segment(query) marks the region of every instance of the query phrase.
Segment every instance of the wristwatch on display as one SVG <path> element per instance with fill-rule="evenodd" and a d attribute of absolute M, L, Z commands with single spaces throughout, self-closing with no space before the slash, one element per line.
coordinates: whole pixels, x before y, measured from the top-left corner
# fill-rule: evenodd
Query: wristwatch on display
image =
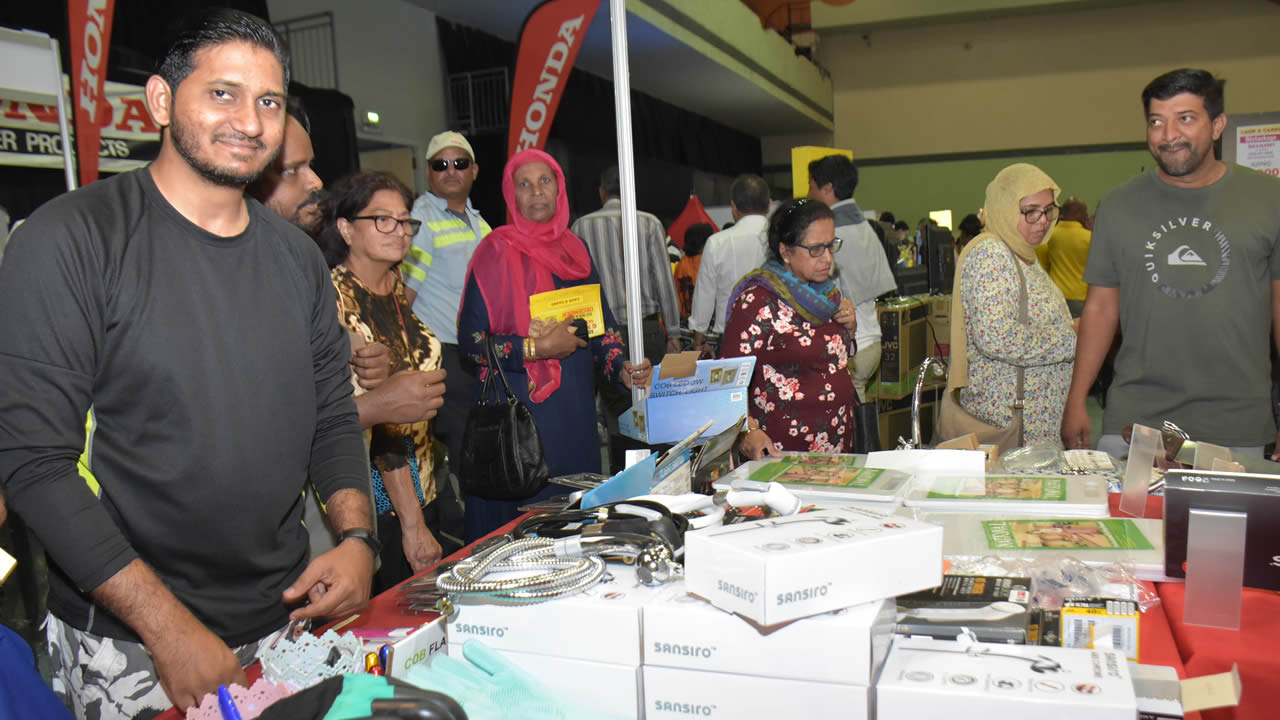
<path fill-rule="evenodd" d="M 382 545 L 370 530 L 362 528 L 355 528 L 344 531 L 338 536 L 336 545 L 339 545 L 351 538 L 357 538 L 369 547 L 373 554 L 375 562 L 380 559 L 382 550 Z"/>

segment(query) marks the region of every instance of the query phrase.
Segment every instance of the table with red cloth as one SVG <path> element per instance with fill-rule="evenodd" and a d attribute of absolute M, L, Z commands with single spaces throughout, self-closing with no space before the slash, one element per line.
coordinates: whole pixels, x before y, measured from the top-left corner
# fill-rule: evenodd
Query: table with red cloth
<path fill-rule="evenodd" d="M 437 617 L 438 613 L 410 613 L 402 600 L 402 594 L 398 592 L 399 588 L 414 578 L 410 579 L 372 598 L 365 607 L 353 614 L 338 618 L 313 631 L 317 636 L 325 630 L 339 624 L 344 625 L 339 632 L 364 627 L 375 628 L 419 626 Z M 468 546 L 441 560 L 441 563 L 453 562 L 470 556 L 474 547 L 491 537 L 513 531 L 518 522 L 526 516 L 521 516 Z M 246 669 L 247 680 L 251 684 L 263 675 L 261 663 L 255 662 Z M 157 716 L 155 720 L 180 720 L 185 716 L 174 707 Z M 416 577 L 432 572 L 434 566 L 413 577 Z"/>
<path fill-rule="evenodd" d="M 1266 720 L 1280 717 L 1280 682 L 1274 681 L 1280 674 L 1280 650 L 1271 644 L 1280 641 L 1280 593 L 1245 589 L 1241 631 L 1233 631 L 1187 625 L 1181 621 L 1184 602 L 1183 584 L 1177 583 L 1158 583 L 1153 586 L 1163 603 L 1143 612 L 1140 625 L 1139 663 L 1174 667 L 1181 679 L 1230 671 L 1233 664 L 1238 664 L 1243 686 L 1242 702 L 1236 707 L 1187 714 L 1187 720 Z M 373 598 L 344 629 L 421 625 L 433 618 L 434 614 L 409 614 L 396 587 Z M 1158 518 L 1163 515 L 1163 497 L 1150 497 L 1145 517 Z M 449 562 L 470 556 L 475 543 L 444 559 Z M 492 532 L 488 537 L 512 531 L 522 517 Z M 159 716 L 159 720 L 178 720 L 183 716 L 174 709 Z M 1111 495 L 1111 509 L 1114 516 L 1124 516 L 1118 511 L 1119 495 Z M 247 671 L 251 682 L 262 674 L 256 663 Z"/>

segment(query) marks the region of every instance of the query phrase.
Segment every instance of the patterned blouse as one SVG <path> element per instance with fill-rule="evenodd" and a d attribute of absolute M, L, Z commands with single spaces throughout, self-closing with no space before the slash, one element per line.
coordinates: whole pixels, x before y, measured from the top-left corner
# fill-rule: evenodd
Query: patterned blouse
<path fill-rule="evenodd" d="M 852 452 L 853 422 L 851 411 L 854 392 L 848 365 L 850 355 L 846 329 L 835 320 L 815 327 L 774 293 L 762 287 L 755 287 L 743 292 L 727 323 L 722 342 L 722 356 L 727 357 L 754 355 L 756 363 L 751 385 L 751 415 L 780 450 L 838 453 Z"/>
<path fill-rule="evenodd" d="M 331 278 L 337 292 L 337 302 L 340 321 L 351 332 L 362 337 L 366 343 L 381 343 L 390 349 L 392 373 L 407 370 L 427 371 L 438 369 L 441 364 L 441 346 L 439 340 L 414 314 L 405 296 L 404 284 L 398 272 L 392 294 L 376 295 L 342 264 L 331 270 Z M 371 461 L 375 470 L 384 471 L 401 468 L 408 462 L 410 448 L 417 463 L 417 476 L 414 483 L 421 503 L 425 506 L 436 497 L 433 468 L 431 420 L 410 424 L 380 424 L 368 431 Z M 390 511 L 392 505 L 376 473 L 374 487 L 379 515 Z M 352 381 L 356 396 L 364 392 L 353 374 Z"/>
<path fill-rule="evenodd" d="M 1024 442 L 1059 441 L 1062 416 L 1071 378 L 1077 340 L 1064 296 L 1038 263 L 1028 265 L 1020 261 L 997 239 L 991 236 L 979 242 L 969 252 L 962 267 L 959 290 L 965 315 L 969 372 L 968 386 L 961 389 L 959 399 L 966 410 L 980 419 L 998 427 L 1006 427 L 1011 420 L 1018 367 L 1024 367 Z M 1029 324 L 1019 323 L 1019 283 L 1015 272 L 1022 272 L 1026 277 Z"/>

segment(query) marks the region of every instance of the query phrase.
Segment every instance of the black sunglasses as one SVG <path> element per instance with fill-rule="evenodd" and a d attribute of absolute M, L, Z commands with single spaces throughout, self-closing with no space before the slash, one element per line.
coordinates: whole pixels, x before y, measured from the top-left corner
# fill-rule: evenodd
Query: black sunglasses
<path fill-rule="evenodd" d="M 447 171 L 451 162 L 454 168 L 460 171 L 465 170 L 471 166 L 472 160 L 467 157 L 460 157 L 452 160 L 444 159 L 440 159 L 434 160 L 429 163 L 429 167 L 436 172 L 443 172 Z"/>

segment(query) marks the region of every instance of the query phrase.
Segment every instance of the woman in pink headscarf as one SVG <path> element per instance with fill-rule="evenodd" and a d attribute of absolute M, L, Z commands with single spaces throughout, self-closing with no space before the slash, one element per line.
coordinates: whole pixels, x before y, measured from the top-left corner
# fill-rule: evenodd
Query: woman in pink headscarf
<path fill-rule="evenodd" d="M 487 373 L 486 342 L 492 336 L 503 370 L 514 393 L 529 406 L 539 429 L 550 476 L 602 471 L 596 429 L 594 395 L 594 369 L 629 391 L 633 385 L 647 386 L 652 368 L 647 360 L 635 368 L 630 365 L 611 310 L 601 294 L 605 332 L 583 341 L 568 321 L 546 323 L 530 318 L 529 299 L 532 295 L 568 287 L 601 283 L 584 242 L 568 229 L 569 215 L 563 172 L 552 156 L 538 150 L 525 150 L 512 157 L 503 170 L 502 189 L 512 223 L 495 229 L 482 240 L 471 259 L 459 319 L 459 348 Z M 516 503 L 467 498 L 467 539 L 475 539 L 516 516 Z"/>

